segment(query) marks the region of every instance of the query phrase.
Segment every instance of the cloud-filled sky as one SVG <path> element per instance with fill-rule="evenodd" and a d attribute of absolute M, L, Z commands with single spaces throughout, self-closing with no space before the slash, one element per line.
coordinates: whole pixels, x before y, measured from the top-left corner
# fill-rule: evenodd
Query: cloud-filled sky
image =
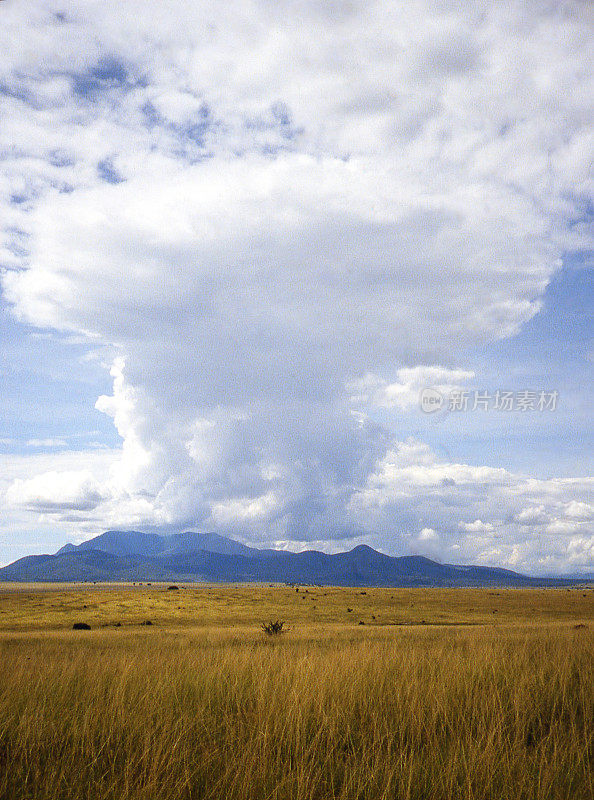
<path fill-rule="evenodd" d="M 391 554 L 422 553 L 443 561 L 505 566 L 537 574 L 594 574 L 594 496 L 592 422 L 593 178 L 593 6 L 582 0 L 486 1 L 233 0 L 223 3 L 3 0 L 0 6 L 0 260 L 2 296 L 0 308 L 0 563 L 96 535 L 107 528 L 217 531 L 257 545 L 342 550 L 364 542 Z M 440 412 L 425 414 L 418 398 L 429 387 L 444 401 Z M 514 406 L 500 407 L 504 391 Z"/>

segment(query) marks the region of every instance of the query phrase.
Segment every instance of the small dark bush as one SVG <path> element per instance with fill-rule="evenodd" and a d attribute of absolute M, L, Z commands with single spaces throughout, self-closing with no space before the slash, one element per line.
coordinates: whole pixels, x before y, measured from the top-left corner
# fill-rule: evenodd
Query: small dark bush
<path fill-rule="evenodd" d="M 91 630 L 91 626 L 88 624 L 84 622 L 77 622 L 73 624 L 72 629 L 75 630 Z"/>
<path fill-rule="evenodd" d="M 281 634 L 283 629 L 284 623 L 285 622 L 277 620 L 262 624 L 262 629 L 267 635 L 272 636 Z"/>
<path fill-rule="evenodd" d="M 140 624 L 146 626 L 151 626 L 153 624 L 152 621 L 148 620 L 145 621 Z"/>
<path fill-rule="evenodd" d="M 179 587 L 176 585 L 171 585 L 167 587 L 169 591 L 170 590 L 179 590 Z"/>

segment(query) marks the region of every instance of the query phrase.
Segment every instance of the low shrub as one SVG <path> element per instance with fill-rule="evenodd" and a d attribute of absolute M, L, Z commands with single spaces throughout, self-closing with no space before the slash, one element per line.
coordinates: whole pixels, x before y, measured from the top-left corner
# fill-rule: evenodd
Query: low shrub
<path fill-rule="evenodd" d="M 264 623 L 262 626 L 264 633 L 270 636 L 278 635 L 282 633 L 283 629 L 284 623 L 283 621 L 276 620 L 268 623 Z"/>

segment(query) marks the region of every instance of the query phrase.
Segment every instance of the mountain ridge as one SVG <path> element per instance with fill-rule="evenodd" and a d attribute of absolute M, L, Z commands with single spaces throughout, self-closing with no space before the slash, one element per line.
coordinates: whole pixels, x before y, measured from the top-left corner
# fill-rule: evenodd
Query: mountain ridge
<path fill-rule="evenodd" d="M 164 536 L 152 533 L 110 530 L 78 545 L 66 544 L 54 554 L 26 556 L 0 569 L 0 581 L 35 582 L 103 581 L 107 582 L 159 580 L 237 582 L 272 582 L 356 586 L 529 586 L 568 585 L 576 581 L 562 578 L 536 578 L 498 567 L 443 564 L 420 555 L 388 556 L 366 545 L 359 545 L 349 551 L 332 554 L 311 550 L 296 552 L 254 548 L 215 533 L 198 533 L 190 531 Z"/>

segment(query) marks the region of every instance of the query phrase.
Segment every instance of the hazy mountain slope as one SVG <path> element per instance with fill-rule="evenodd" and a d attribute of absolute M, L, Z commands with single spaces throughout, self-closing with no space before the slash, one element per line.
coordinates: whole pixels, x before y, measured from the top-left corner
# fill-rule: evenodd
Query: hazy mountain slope
<path fill-rule="evenodd" d="M 59 550 L 58 554 L 88 550 L 92 550 L 110 553 L 117 556 L 125 556 L 132 555 L 152 557 L 162 554 L 169 554 L 189 552 L 196 552 L 201 550 L 232 555 L 248 555 L 259 552 L 240 543 L 213 533 L 205 533 L 187 532 L 165 536 L 144 533 L 136 531 L 116 531 L 110 530 L 94 538 L 77 545 L 68 544 Z"/>
<path fill-rule="evenodd" d="M 136 531 L 118 531 L 110 530 L 92 539 L 85 541 L 78 545 L 67 544 L 57 553 L 72 552 L 78 552 L 88 550 L 100 551 L 118 556 L 136 555 L 141 556 L 154 556 L 163 550 L 163 537 L 156 534 L 149 534 Z"/>
<path fill-rule="evenodd" d="M 54 555 L 32 556 L 23 558 L 0 570 L 0 580 L 33 582 L 38 581 L 109 581 L 135 580 L 138 573 L 157 578 L 160 572 L 157 565 L 149 564 L 143 559 L 137 556 L 120 557 L 112 554 L 95 550 L 81 550 L 83 551 L 61 553 Z M 145 572 L 147 566 L 151 568 Z"/>
<path fill-rule="evenodd" d="M 201 550 L 228 555 L 244 555 L 249 556 L 258 555 L 261 551 L 246 546 L 234 540 L 219 535 L 215 533 L 204 533 L 187 532 L 164 537 L 164 547 L 161 554 L 175 554 L 200 551 Z"/>

